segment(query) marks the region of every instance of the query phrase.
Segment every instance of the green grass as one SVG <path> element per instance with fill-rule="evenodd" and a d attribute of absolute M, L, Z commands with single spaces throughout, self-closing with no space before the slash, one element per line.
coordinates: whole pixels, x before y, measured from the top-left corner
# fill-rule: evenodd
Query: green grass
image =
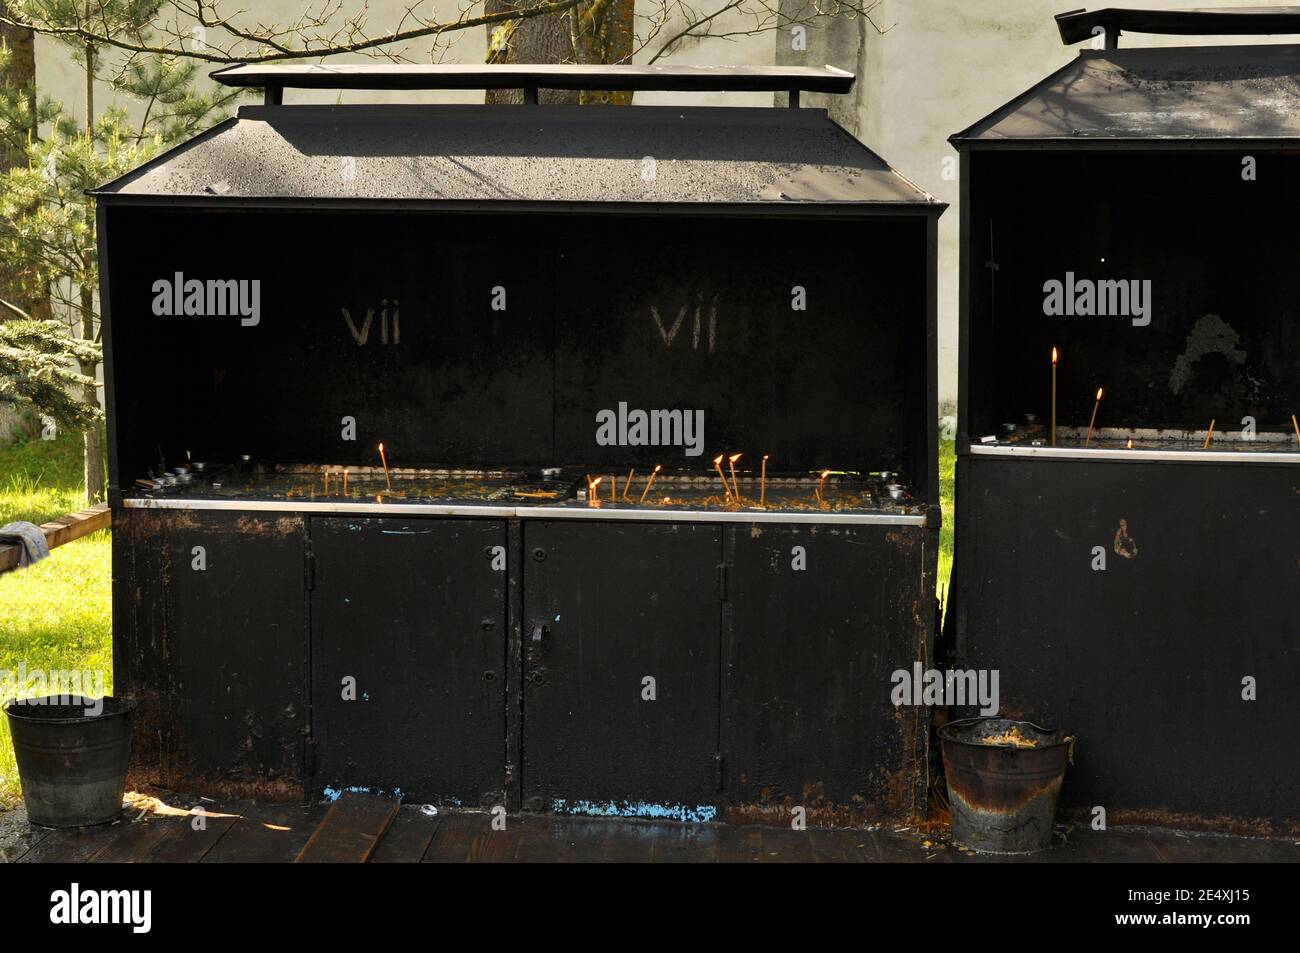
<path fill-rule="evenodd" d="M 0 575 L 0 702 L 15 696 L 13 683 L 1 673 L 15 673 L 25 664 L 27 673 L 61 671 L 102 672 L 105 693 L 111 691 L 110 534 L 105 530 L 57 548 L 50 557 L 30 567 Z M 53 441 L 35 440 L 0 449 L 0 524 L 20 520 L 43 523 L 84 507 L 80 435 L 70 434 Z M 10 805 L 20 792 L 7 719 L 0 718 L 0 810 Z M 23 695 L 37 694 L 30 682 Z"/>
<path fill-rule="evenodd" d="M 50 441 L 35 439 L 9 446 L 0 446 L 0 525 L 13 521 L 30 521 L 38 524 L 52 520 L 84 507 L 84 479 L 82 457 L 82 439 L 80 434 L 60 434 L 57 440 Z"/>
<path fill-rule="evenodd" d="M 946 607 L 947 595 L 953 557 L 955 512 L 954 499 L 955 441 L 946 441 L 941 439 L 939 445 L 939 459 L 940 493 L 942 509 L 942 523 L 937 578 L 937 587 Z"/>

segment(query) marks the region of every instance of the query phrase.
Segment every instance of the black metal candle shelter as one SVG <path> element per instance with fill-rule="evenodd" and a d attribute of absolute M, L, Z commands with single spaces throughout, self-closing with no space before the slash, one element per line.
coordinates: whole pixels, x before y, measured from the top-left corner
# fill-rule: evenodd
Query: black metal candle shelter
<path fill-rule="evenodd" d="M 735 90 L 846 91 L 853 76 L 829 69 L 526 67 L 239 67 L 214 73 L 221 82 L 265 88 L 267 99 L 94 193 L 99 201 L 114 544 L 115 689 L 139 699 L 136 778 L 183 791 L 294 798 L 359 787 L 438 804 L 702 819 L 729 818 L 855 822 L 920 813 L 927 789 L 925 712 L 891 704 L 891 672 L 931 660 L 939 515 L 934 426 L 936 222 L 943 207 L 815 109 L 535 105 L 537 88 Z M 403 89 L 524 87 L 526 105 L 285 105 L 286 87 Z"/>
<path fill-rule="evenodd" d="M 954 594 L 940 647 L 955 666 L 998 669 L 1003 711 L 1067 729 L 1079 738 L 1063 801 L 1084 817 L 1109 819 L 1276 833 L 1300 828 L 1300 767 L 1286 752 L 1300 729 L 1300 631 L 1294 597 L 1300 589 L 1300 436 L 1290 415 L 1300 413 L 1300 257 L 1288 224 L 1300 205 L 1300 45 L 1256 45 L 1115 49 L 1123 31 L 1196 34 L 1300 32 L 1300 11 L 1290 8 L 1249 11 L 1079 11 L 1057 18 L 1066 43 L 1096 35 L 1106 40 L 952 139 L 962 159 L 960 394 Z"/>

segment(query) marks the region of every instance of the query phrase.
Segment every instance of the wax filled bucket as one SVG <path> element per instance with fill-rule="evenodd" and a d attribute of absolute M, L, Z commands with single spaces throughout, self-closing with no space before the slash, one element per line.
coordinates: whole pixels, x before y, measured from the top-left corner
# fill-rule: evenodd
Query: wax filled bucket
<path fill-rule="evenodd" d="M 983 717 L 947 722 L 939 731 L 952 819 L 952 839 L 958 844 L 978 852 L 1002 854 L 1032 853 L 1050 847 L 1060 791 L 1074 740 L 1058 729 L 1045 729 L 1028 721 Z"/>

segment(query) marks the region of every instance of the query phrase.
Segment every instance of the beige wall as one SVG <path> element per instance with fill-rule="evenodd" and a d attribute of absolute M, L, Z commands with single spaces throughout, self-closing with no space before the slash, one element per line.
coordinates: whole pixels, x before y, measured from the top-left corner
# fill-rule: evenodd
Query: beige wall
<path fill-rule="evenodd" d="M 1074 7 L 1074 0 L 1051 4 L 1035 0 L 883 0 L 872 16 L 882 33 L 851 20 L 837 21 L 834 30 L 853 32 L 851 39 L 809 36 L 808 65 L 846 56 L 856 59 L 861 77 L 853 95 L 857 103 L 857 133 L 869 145 L 916 182 L 952 206 L 941 221 L 939 322 L 941 403 L 948 410 L 956 399 L 958 183 L 943 160 L 955 156 L 946 137 L 976 121 L 1073 58 L 1078 50 L 1061 45 L 1052 15 Z M 777 58 L 790 63 L 788 32 L 730 39 L 687 40 L 660 62 L 683 64 L 772 64 Z M 84 94 L 82 75 L 62 45 L 38 38 L 38 81 L 43 93 L 77 104 Z M 698 104 L 765 105 L 773 102 L 770 94 L 691 95 L 660 93 L 636 97 L 643 104 Z M 446 62 L 482 62 L 486 50 L 485 30 L 477 28 L 456 34 L 436 58 Z M 1124 36 L 1120 46 L 1205 45 L 1254 39 Z M 291 0 L 269 0 L 258 5 L 259 20 L 287 22 L 302 5 Z M 371 24 L 392 23 L 404 0 L 371 0 Z M 414 94 L 350 93 L 341 101 L 413 99 Z M 290 91 L 291 101 L 337 101 L 337 93 Z M 425 98 L 440 101 L 481 101 L 481 93 L 426 94 Z M 437 7 L 447 19 L 454 16 L 460 0 L 438 0 Z M 1196 7 L 1240 6 L 1244 0 L 1197 0 Z M 407 53 L 416 61 L 429 58 L 427 48 L 412 44 Z M 1251 0 L 1256 5 L 1286 6 L 1290 0 Z M 1168 6 L 1163 0 L 1145 0 L 1152 7 Z M 96 95 L 111 98 L 105 87 Z"/>

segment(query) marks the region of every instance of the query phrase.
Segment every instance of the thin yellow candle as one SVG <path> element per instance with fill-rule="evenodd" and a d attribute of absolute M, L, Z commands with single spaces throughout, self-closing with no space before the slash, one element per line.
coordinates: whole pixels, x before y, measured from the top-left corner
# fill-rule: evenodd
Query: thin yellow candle
<path fill-rule="evenodd" d="M 731 492 L 730 487 L 722 470 L 720 464 L 724 457 L 724 454 L 720 454 L 712 461 L 724 488 L 724 492 L 727 500 L 729 501 L 731 497 Z"/>
<path fill-rule="evenodd" d="M 349 472 L 347 468 L 344 468 L 343 473 L 343 492 L 346 497 L 349 493 Z"/>
<path fill-rule="evenodd" d="M 594 506 L 599 506 L 599 500 L 598 487 L 603 478 L 598 477 L 594 479 L 588 476 L 589 489 L 588 496 L 588 504 Z"/>
<path fill-rule="evenodd" d="M 829 475 L 831 471 L 827 470 L 823 470 L 820 475 L 820 478 L 816 490 L 816 497 L 819 503 L 824 502 L 821 494 L 822 488 L 826 479 Z"/>
<path fill-rule="evenodd" d="M 617 502 L 617 480 L 615 475 L 611 473 L 610 477 L 611 483 L 610 482 L 611 494 L 611 502 Z"/>
<path fill-rule="evenodd" d="M 378 444 L 378 448 L 385 475 L 387 488 L 391 490 L 391 478 L 387 462 L 383 443 Z"/>
<path fill-rule="evenodd" d="M 1089 426 L 1085 440 L 1085 449 L 1089 446 L 1090 440 L 1094 427 L 1097 413 L 1101 399 L 1102 399 L 1103 389 L 1099 387 L 1096 396 L 1096 398 Z"/>
<path fill-rule="evenodd" d="M 1057 348 L 1053 346 L 1051 357 L 1052 372 L 1051 377 L 1051 402 L 1050 425 L 1050 442 L 1052 446 L 1056 446 L 1056 430 L 1057 382 L 1057 374 L 1058 352 Z"/>
<path fill-rule="evenodd" d="M 1297 418 L 1294 413 L 1291 417 L 1297 440 L 1297 444 L 1300 445 L 1300 423 L 1297 422 Z"/>
<path fill-rule="evenodd" d="M 767 463 L 769 456 L 765 454 L 762 458 L 761 465 L 761 486 L 760 505 L 765 505 L 766 473 Z"/>
<path fill-rule="evenodd" d="M 633 467 L 629 472 L 622 494 L 622 499 L 627 500 L 631 484 L 636 470 Z"/>
<path fill-rule="evenodd" d="M 1203 449 L 1208 449 L 1211 441 L 1215 426 L 1215 419 L 1212 419 L 1208 428 L 1206 437 L 1203 443 Z"/>
<path fill-rule="evenodd" d="M 328 469 L 324 469 L 324 495 L 327 496 L 329 495 L 330 487 L 329 488 L 330 481 L 330 477 Z"/>
<path fill-rule="evenodd" d="M 735 470 L 735 463 L 744 455 L 741 453 L 736 453 L 728 458 L 735 498 L 739 501 L 741 497 L 738 486 L 738 482 Z"/>
<path fill-rule="evenodd" d="M 661 469 L 661 465 L 656 465 L 640 497 L 639 501 L 643 504 L 658 473 Z"/>

